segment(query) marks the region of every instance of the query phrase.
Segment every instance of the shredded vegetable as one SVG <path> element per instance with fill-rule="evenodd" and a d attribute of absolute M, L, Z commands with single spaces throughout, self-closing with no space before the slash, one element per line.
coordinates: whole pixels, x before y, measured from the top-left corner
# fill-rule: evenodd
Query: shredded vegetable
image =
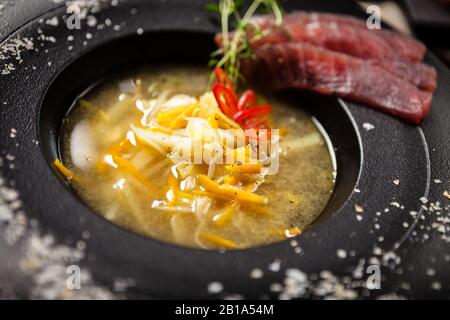
<path fill-rule="evenodd" d="M 66 179 L 70 180 L 74 179 L 75 181 L 77 178 L 70 170 L 63 165 L 59 159 L 55 159 L 53 163 L 54 165 L 58 170 Z"/>
<path fill-rule="evenodd" d="M 258 193 L 258 187 L 265 182 L 270 158 L 277 155 L 278 149 L 262 152 L 255 143 L 270 138 L 270 129 L 269 117 L 272 108 L 268 105 L 258 106 L 256 94 L 251 90 L 245 90 L 239 98 L 231 80 L 221 68 L 215 68 L 216 81 L 211 90 L 198 97 L 181 94 L 171 95 L 164 93 L 147 101 L 142 81 L 135 81 L 135 96 L 120 100 L 123 105 L 131 105 L 142 118 L 133 120 L 125 130 L 111 136 L 102 147 L 94 168 L 98 174 L 114 179 L 112 186 L 133 212 L 139 212 L 137 219 L 141 225 L 146 222 L 146 217 L 135 202 L 134 190 L 149 197 L 148 207 L 168 214 L 173 232 L 182 224 L 183 219 L 190 219 L 213 226 L 212 233 L 197 230 L 195 238 L 201 245 L 229 249 L 239 248 L 239 244 L 222 237 L 220 231 L 235 226 L 243 215 L 258 214 L 259 219 L 266 219 L 271 213 L 266 205 L 269 201 L 267 196 Z M 55 159 L 54 166 L 68 179 L 74 179 L 75 175 L 59 161 Z M 300 233 L 299 228 L 277 230 L 273 237 L 284 236 L 289 237 Z M 81 100 L 82 107 L 94 109 L 89 101 Z M 289 194 L 290 200 L 300 201 L 298 197 Z M 120 118 L 117 114 L 111 117 L 114 123 Z M 269 228 L 267 233 L 272 233 L 273 228 Z"/>
<path fill-rule="evenodd" d="M 207 241 L 217 246 L 218 247 L 228 249 L 233 249 L 237 248 L 237 244 L 235 242 L 210 233 L 204 233 L 200 235 L 202 239 Z"/>

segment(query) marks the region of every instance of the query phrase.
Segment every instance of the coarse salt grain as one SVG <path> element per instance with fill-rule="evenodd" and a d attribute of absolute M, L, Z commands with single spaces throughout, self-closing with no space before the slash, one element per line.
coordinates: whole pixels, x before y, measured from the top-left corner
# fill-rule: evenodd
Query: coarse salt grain
<path fill-rule="evenodd" d="M 255 279 L 261 279 L 263 276 L 263 272 L 262 270 L 258 268 L 253 268 L 255 269 L 251 270 L 250 274 L 250 278 Z"/>
<path fill-rule="evenodd" d="M 356 204 L 355 205 L 354 207 L 356 212 L 358 213 L 362 213 L 364 212 L 364 208 L 360 205 Z"/>
<path fill-rule="evenodd" d="M 366 131 L 369 131 L 374 129 L 376 127 L 373 124 L 369 123 L 365 122 L 367 123 L 363 123 L 362 126 Z"/>
<path fill-rule="evenodd" d="M 219 292 L 223 291 L 223 287 L 222 283 L 215 281 L 208 283 L 207 289 L 209 293 L 214 294 L 221 293 Z"/>
<path fill-rule="evenodd" d="M 347 257 L 347 253 L 346 251 L 342 249 L 338 249 L 336 252 L 336 254 L 339 258 L 344 259 Z"/>

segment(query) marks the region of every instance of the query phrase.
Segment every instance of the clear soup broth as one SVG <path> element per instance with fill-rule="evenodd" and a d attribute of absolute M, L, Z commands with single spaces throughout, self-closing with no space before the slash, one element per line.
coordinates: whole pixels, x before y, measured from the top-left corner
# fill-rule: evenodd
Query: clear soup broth
<path fill-rule="evenodd" d="M 219 165 L 212 161 L 202 164 L 191 164 L 174 159 L 171 147 L 163 141 L 173 135 L 181 145 L 195 134 L 233 129 L 233 122 L 228 123 L 216 106 L 208 85 L 210 73 L 205 68 L 175 65 L 152 67 L 110 80 L 94 88 L 77 101 L 64 120 L 60 140 L 61 160 L 68 172 L 69 182 L 82 199 L 99 214 L 114 223 L 144 236 L 183 246 L 210 249 L 240 249 L 264 245 L 284 240 L 298 235 L 314 222 L 326 206 L 333 192 L 335 173 L 332 151 L 314 119 L 297 105 L 287 105 L 272 97 L 265 97 L 272 107 L 270 127 L 279 129 L 279 142 L 275 151 L 280 162 L 276 174 L 264 174 L 264 165 L 238 167 L 241 163 Z M 237 154 L 250 148 L 246 145 L 231 150 Z"/>

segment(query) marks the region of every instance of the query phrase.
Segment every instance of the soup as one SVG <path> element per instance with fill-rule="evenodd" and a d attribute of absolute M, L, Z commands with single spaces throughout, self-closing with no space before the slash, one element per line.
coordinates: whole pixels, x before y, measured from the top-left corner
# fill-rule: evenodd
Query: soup
<path fill-rule="evenodd" d="M 270 244 L 298 235 L 316 220 L 327 204 L 333 192 L 335 170 L 332 155 L 324 137 L 313 118 L 297 106 L 290 106 L 273 97 L 257 98 L 260 104 L 271 104 L 272 112 L 265 131 L 261 127 L 245 131 L 242 127 L 223 113 L 209 87 L 210 71 L 199 67 L 175 65 L 152 67 L 107 81 L 91 90 L 76 102 L 64 120 L 60 138 L 61 161 L 54 162 L 81 198 L 98 213 L 110 221 L 139 234 L 182 246 L 212 249 L 240 249 Z M 201 150 L 201 161 L 192 161 L 196 156 L 195 150 Z M 201 142 L 200 148 L 196 149 L 195 142 Z M 246 117 L 252 121 L 256 118 Z"/>

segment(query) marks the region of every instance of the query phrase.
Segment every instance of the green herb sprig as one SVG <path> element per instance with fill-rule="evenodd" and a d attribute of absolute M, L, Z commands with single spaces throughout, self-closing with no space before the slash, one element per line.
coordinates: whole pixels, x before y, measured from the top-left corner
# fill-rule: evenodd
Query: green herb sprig
<path fill-rule="evenodd" d="M 254 14 L 258 12 L 262 12 L 266 14 L 273 14 L 275 18 L 275 26 L 280 26 L 283 21 L 282 11 L 277 0 L 253 0 L 243 15 L 239 14 L 244 5 L 244 0 L 219 0 L 218 4 L 212 3 L 207 6 L 208 10 L 219 13 L 220 15 L 221 28 L 223 39 L 223 44 L 221 48 L 212 53 L 209 63 L 210 67 L 222 67 L 237 87 L 239 81 L 243 79 L 240 73 L 240 60 L 250 56 L 252 52 L 251 42 L 263 37 L 272 30 L 261 31 L 257 26 L 253 25 L 255 31 L 255 35 L 252 39 L 248 39 L 246 31 L 251 24 L 251 19 Z M 236 22 L 233 35 L 230 34 L 230 25 L 232 21 Z"/>

